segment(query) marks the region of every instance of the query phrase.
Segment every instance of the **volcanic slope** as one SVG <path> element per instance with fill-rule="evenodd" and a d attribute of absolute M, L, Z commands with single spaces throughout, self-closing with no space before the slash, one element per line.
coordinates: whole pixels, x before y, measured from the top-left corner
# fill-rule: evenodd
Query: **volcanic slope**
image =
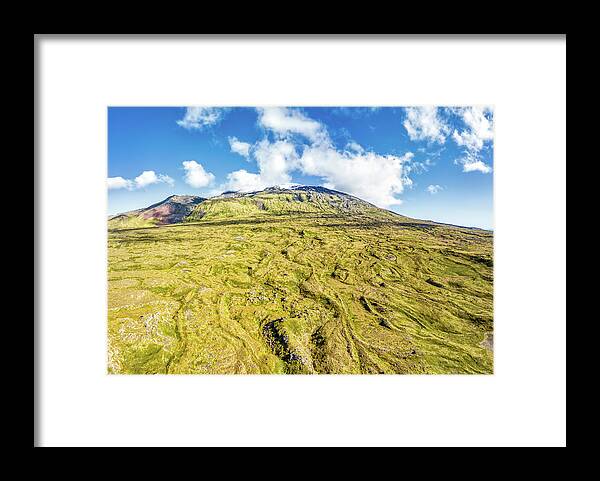
<path fill-rule="evenodd" d="M 360 373 L 441 374 L 493 373 L 493 232 L 412 219 L 376 207 L 358 198 L 320 187 L 299 187 L 290 189 L 272 188 L 250 194 L 230 193 L 207 199 L 189 196 L 173 196 L 151 207 L 109 218 L 108 372 L 113 373 L 223 373 L 356 374 Z"/>

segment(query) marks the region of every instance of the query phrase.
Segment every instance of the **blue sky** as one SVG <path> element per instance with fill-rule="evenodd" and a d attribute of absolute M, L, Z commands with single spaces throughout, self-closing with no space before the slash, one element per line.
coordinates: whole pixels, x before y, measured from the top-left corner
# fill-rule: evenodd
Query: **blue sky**
<path fill-rule="evenodd" d="M 173 194 L 216 195 L 226 190 L 252 191 L 275 185 L 321 185 L 355 195 L 376 205 L 416 218 L 491 229 L 493 224 L 493 113 L 489 107 L 381 107 L 301 107 L 232 108 L 198 107 L 109 107 L 108 112 L 108 187 L 109 215 L 147 206 Z"/>

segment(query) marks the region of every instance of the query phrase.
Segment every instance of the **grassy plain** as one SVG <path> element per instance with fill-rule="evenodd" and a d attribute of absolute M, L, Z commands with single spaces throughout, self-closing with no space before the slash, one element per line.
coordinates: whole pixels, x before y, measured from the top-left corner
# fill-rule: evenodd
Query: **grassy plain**
<path fill-rule="evenodd" d="M 200 203 L 186 223 L 144 227 L 120 222 L 109 224 L 108 369 L 110 373 L 214 373 L 285 373 L 302 374 L 325 373 L 355 374 L 362 373 L 492 373 L 493 287 L 492 232 L 418 222 L 383 211 L 342 214 L 336 209 L 314 211 L 310 203 L 300 201 L 293 205 L 306 206 L 293 212 L 254 200 L 246 205 L 242 202 Z"/>

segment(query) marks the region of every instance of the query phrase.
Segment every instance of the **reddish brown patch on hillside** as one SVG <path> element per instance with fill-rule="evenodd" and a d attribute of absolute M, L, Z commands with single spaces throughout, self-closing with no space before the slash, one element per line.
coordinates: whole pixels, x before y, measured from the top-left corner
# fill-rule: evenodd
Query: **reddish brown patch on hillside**
<path fill-rule="evenodd" d="M 192 206 L 178 204 L 169 202 L 146 210 L 141 214 L 144 219 L 155 219 L 158 224 L 171 224 L 180 222 L 192 211 Z"/>
<path fill-rule="evenodd" d="M 159 223 L 168 223 L 171 219 L 174 214 L 175 214 L 175 210 L 172 204 L 165 204 L 160 206 L 153 208 L 147 211 L 143 212 L 142 217 L 145 219 L 155 219 L 159 221 Z"/>

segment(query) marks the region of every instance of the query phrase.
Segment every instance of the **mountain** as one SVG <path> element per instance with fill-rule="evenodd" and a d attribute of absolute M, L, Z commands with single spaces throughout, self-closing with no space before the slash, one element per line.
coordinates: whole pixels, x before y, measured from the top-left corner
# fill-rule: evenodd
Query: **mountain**
<path fill-rule="evenodd" d="M 391 212 L 382 210 L 367 202 L 347 194 L 322 187 L 304 186 L 298 186 L 289 188 L 272 187 L 258 192 L 245 193 L 229 192 L 208 199 L 195 207 L 187 220 L 191 221 L 249 216 L 267 217 L 279 215 L 302 214 L 333 215 L 397 216 Z"/>
<path fill-rule="evenodd" d="M 194 196 L 171 196 L 161 202 L 148 207 L 109 217 L 109 228 L 131 228 L 199 221 L 201 220 L 232 219 L 243 217 L 271 217 L 277 215 L 302 214 L 331 215 L 350 215 L 397 221 L 410 221 L 414 220 L 395 213 L 381 209 L 363 200 L 345 193 L 317 186 L 299 186 L 289 188 L 271 187 L 261 191 L 244 193 L 230 191 L 208 199 Z"/>
<path fill-rule="evenodd" d="M 254 193 L 227 192 L 215 197 L 173 196 L 149 207 L 111 217 L 108 223 L 108 372 L 113 373 L 213 373 L 364 374 L 368 373 L 483 374 L 493 373 L 493 232 L 416 220 L 383 209 L 344 193 L 318 187 L 270 188 Z"/>
<path fill-rule="evenodd" d="M 127 212 L 109 217 L 109 228 L 142 227 L 156 225 L 173 224 L 183 222 L 193 211 L 196 206 L 206 200 L 201 197 L 186 195 L 172 195 L 162 201 L 145 208 Z"/>

